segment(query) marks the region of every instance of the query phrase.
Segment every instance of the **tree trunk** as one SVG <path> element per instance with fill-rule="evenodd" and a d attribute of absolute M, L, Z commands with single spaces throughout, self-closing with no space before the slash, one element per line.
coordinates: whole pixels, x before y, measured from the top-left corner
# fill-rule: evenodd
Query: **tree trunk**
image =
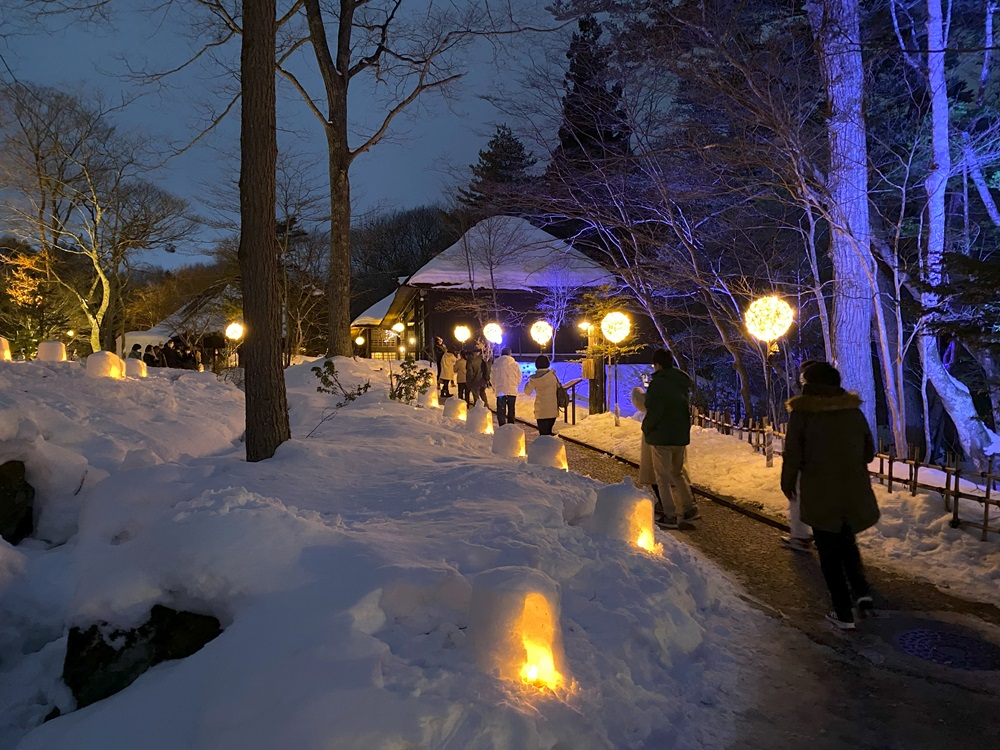
<path fill-rule="evenodd" d="M 858 0 L 807 0 L 807 10 L 825 82 L 829 115 L 827 128 L 830 156 L 828 177 L 830 236 L 830 251 L 834 271 L 832 331 L 834 360 L 842 375 L 844 387 L 858 392 L 862 398 L 862 409 L 873 430 L 875 426 L 875 393 L 871 354 L 871 327 L 875 296 L 874 261 L 871 251 L 867 180 L 868 163 L 863 105 L 864 81 L 860 42 Z"/>
<path fill-rule="evenodd" d="M 926 181 L 928 234 L 924 281 L 931 289 L 920 294 L 925 315 L 934 315 L 940 298 L 933 289 L 943 281 L 943 259 L 946 240 L 946 221 L 945 202 L 947 182 L 951 167 L 949 135 L 949 105 L 945 74 L 945 23 L 940 0 L 928 0 L 927 68 L 931 98 L 931 124 L 932 158 Z M 923 370 L 955 426 L 965 455 L 979 467 L 985 468 L 987 450 L 992 442 L 989 432 L 979 417 L 969 389 L 952 377 L 943 364 L 937 337 L 925 328 L 918 339 Z"/>
<path fill-rule="evenodd" d="M 276 42 L 276 0 L 255 0 L 245 4 L 241 54 L 241 85 L 242 89 L 240 194 L 241 230 L 238 255 L 243 285 L 243 303 L 245 334 L 242 359 L 245 367 L 246 413 L 246 458 L 251 462 L 271 458 L 280 444 L 290 438 L 286 391 L 281 361 L 282 354 L 280 297 L 274 220 L 276 197 L 276 109 L 274 59 Z"/>
<path fill-rule="evenodd" d="M 328 138 L 330 158 L 331 233 L 327 293 L 329 332 L 328 356 L 353 356 L 353 349 L 350 334 L 351 317 L 350 312 L 351 289 L 350 266 L 350 223 L 351 219 L 350 188 L 346 147 L 339 144 L 339 138 L 331 133 Z"/>

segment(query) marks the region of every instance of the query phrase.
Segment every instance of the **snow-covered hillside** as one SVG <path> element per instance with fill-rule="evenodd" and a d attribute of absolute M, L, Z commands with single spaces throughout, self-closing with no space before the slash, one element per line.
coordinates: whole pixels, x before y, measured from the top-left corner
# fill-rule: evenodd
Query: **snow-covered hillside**
<path fill-rule="evenodd" d="M 35 452 L 32 478 L 53 477 L 38 485 L 43 517 L 51 511 L 69 541 L 58 546 L 30 540 L 15 548 L 0 541 L 0 748 L 92 750 L 270 748 L 697 748 L 729 746 L 735 717 L 754 693 L 754 645 L 771 625 L 745 606 L 719 572 L 674 538 L 657 533 L 664 555 L 655 556 L 586 530 L 600 484 L 584 477 L 491 454 L 491 439 L 436 411 L 389 402 L 380 364 L 336 360 L 348 383 L 371 378 L 373 389 L 305 439 L 334 399 L 318 392 L 308 363 L 287 371 L 294 437 L 270 460 L 248 465 L 238 442 L 242 395 L 206 376 L 162 372 L 147 380 L 87 380 L 68 366 L 4 363 L 0 375 L 17 390 L 3 428 L 31 446 L 29 419 L 53 453 Z M 557 693 L 507 681 L 478 667 L 472 647 L 472 590 L 478 575 L 511 567 L 547 577 L 557 592 L 567 681 Z M 105 621 L 116 627 L 136 626 L 156 603 L 215 615 L 225 631 L 193 656 L 154 667 L 121 693 L 77 711 L 60 678 L 67 626 Z M 60 455 L 93 469 L 76 496 L 77 471 L 59 478 Z M 64 715 L 38 726 L 54 706 Z"/>

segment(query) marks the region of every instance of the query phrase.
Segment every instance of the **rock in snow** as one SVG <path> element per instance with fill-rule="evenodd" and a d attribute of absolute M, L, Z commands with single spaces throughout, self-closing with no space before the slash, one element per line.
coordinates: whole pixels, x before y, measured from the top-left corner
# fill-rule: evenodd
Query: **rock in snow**
<path fill-rule="evenodd" d="M 0 537 L 15 546 L 32 534 L 34 528 L 33 517 L 34 488 L 25 480 L 25 464 L 20 461 L 9 461 L 0 466 Z"/>

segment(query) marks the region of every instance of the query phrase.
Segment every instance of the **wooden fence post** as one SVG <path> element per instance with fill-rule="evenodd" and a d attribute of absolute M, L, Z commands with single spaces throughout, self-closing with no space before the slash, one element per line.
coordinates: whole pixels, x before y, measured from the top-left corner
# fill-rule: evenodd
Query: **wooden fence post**
<path fill-rule="evenodd" d="M 918 451 L 917 446 L 913 445 L 911 449 L 912 470 L 910 492 L 911 490 L 911 496 L 915 496 L 917 492 L 917 488 L 920 463 L 918 456 Z"/>
<path fill-rule="evenodd" d="M 764 422 L 764 449 L 767 468 L 773 467 L 774 450 L 773 449 L 773 440 L 774 436 L 773 429 L 769 419 L 765 417 Z"/>

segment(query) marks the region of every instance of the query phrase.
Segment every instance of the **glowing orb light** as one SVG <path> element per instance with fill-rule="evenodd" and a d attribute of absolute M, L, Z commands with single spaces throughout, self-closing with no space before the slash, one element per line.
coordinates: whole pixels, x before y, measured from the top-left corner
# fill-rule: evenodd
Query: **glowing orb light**
<path fill-rule="evenodd" d="M 365 341 L 364 337 L 362 336 L 358 336 L 355 340 L 355 344 L 359 346 L 360 346 L 364 345 Z"/>
<path fill-rule="evenodd" d="M 794 320 L 794 312 L 789 304 L 777 296 L 769 296 L 755 300 L 746 311 L 745 322 L 750 334 L 761 341 L 768 342 L 774 341 L 786 333 Z"/>
<path fill-rule="evenodd" d="M 464 343 L 470 339 L 472 334 L 470 328 L 464 325 L 458 325 L 454 330 L 454 338 L 461 343 Z"/>
<path fill-rule="evenodd" d="M 393 325 L 391 329 L 398 334 L 403 332 L 405 330 L 405 326 L 402 322 L 398 322 Z"/>
<path fill-rule="evenodd" d="M 584 332 L 589 332 L 593 324 L 588 321 L 581 321 L 577 326 Z"/>
<path fill-rule="evenodd" d="M 531 338 L 541 346 L 545 346 L 552 339 L 553 333 L 553 328 L 546 320 L 540 320 L 531 325 L 530 332 Z"/>
<path fill-rule="evenodd" d="M 489 341 L 494 344 L 501 344 L 503 340 L 503 329 L 498 323 L 490 323 L 483 327 L 483 336 Z"/>
<path fill-rule="evenodd" d="M 232 322 L 226 327 L 225 334 L 226 338 L 233 340 L 237 340 L 243 337 L 244 333 L 244 326 L 238 322 Z"/>
<path fill-rule="evenodd" d="M 609 341 L 616 344 L 622 341 L 629 335 L 631 327 L 630 319 L 624 313 L 618 312 L 610 312 L 601 320 L 601 330 L 605 338 Z"/>
<path fill-rule="evenodd" d="M 399 351 L 401 354 L 405 354 L 406 351 L 406 347 L 402 345 L 400 346 L 399 347 Z"/>

